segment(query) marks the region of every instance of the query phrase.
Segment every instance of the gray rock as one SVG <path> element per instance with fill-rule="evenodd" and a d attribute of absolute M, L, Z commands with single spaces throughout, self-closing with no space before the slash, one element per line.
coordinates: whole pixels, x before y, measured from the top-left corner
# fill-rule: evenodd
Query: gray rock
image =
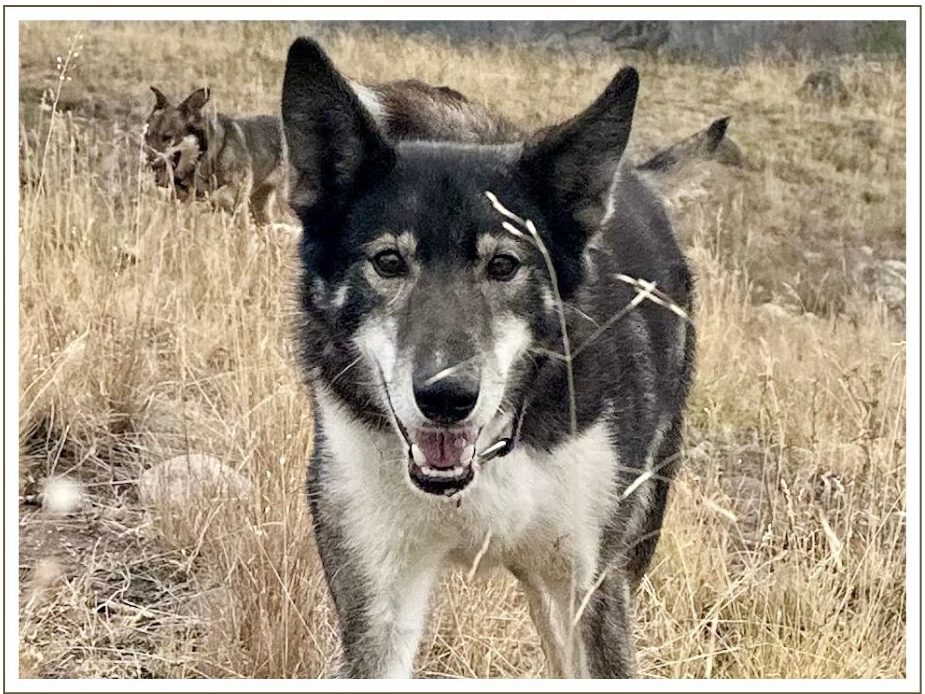
<path fill-rule="evenodd" d="M 211 501 L 218 499 L 241 499 L 247 496 L 253 487 L 250 481 L 214 457 L 205 454 L 192 453 L 175 457 L 153 467 L 143 473 L 138 482 L 139 499 L 147 506 L 176 506 L 206 499 Z"/>
<path fill-rule="evenodd" d="M 845 105 L 851 100 L 847 89 L 837 72 L 832 70 L 819 70 L 811 73 L 806 77 L 802 85 L 796 93 L 805 100 L 815 100 Z"/>
<path fill-rule="evenodd" d="M 767 320 L 782 320 L 790 318 L 791 314 L 784 307 L 772 302 L 767 302 L 757 306 L 756 311 L 760 319 Z"/>
<path fill-rule="evenodd" d="M 906 262 L 896 259 L 888 259 L 886 260 L 873 260 L 859 265 L 857 271 L 861 282 L 869 293 L 881 299 L 891 311 L 904 317 L 906 293 Z"/>
<path fill-rule="evenodd" d="M 881 143 L 883 129 L 881 124 L 873 120 L 865 119 L 855 121 L 852 126 L 851 133 L 854 138 L 863 144 L 871 148 L 874 148 Z"/>

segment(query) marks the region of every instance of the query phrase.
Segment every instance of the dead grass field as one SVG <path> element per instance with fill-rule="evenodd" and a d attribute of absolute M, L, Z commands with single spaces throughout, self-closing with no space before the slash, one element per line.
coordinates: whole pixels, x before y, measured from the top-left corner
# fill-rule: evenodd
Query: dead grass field
<path fill-rule="evenodd" d="M 266 24 L 69 24 L 42 22 L 21 27 L 20 374 L 20 673 L 26 677 L 323 677 L 336 654 L 333 621 L 312 543 L 303 489 L 312 417 L 288 342 L 294 280 L 292 236 L 196 206 L 179 207 L 159 196 L 139 167 L 139 137 L 155 83 L 174 96 L 208 83 L 220 110 L 274 112 L 292 27 Z M 730 133 L 750 158 L 747 170 L 705 164 L 669 195 L 678 232 L 698 274 L 700 351 L 683 464 L 656 559 L 638 597 L 638 639 L 643 677 L 903 677 L 905 672 L 905 348 L 903 318 L 881 283 L 883 262 L 904 260 L 904 66 L 851 60 L 840 67 L 853 99 L 846 107 L 800 101 L 794 93 L 814 63 L 757 59 L 729 70 L 628 54 L 573 55 L 520 47 L 465 48 L 375 34 L 336 34 L 324 39 L 339 67 L 359 79 L 380 80 L 413 76 L 454 87 L 530 127 L 568 117 L 595 97 L 622 63 L 637 64 L 643 83 L 631 148 L 639 155 L 703 127 L 716 116 L 733 115 Z M 545 662 L 514 581 L 500 575 L 474 581 L 448 576 L 419 657 L 418 674 L 429 677 L 538 677 Z M 186 451 L 215 454 L 253 482 L 253 493 L 242 503 L 202 497 L 178 509 L 142 510 L 134 483 L 147 467 Z M 80 482 L 85 494 L 76 513 L 52 517 L 35 502 L 45 480 L 61 475 Z M 60 87 L 54 61 L 78 32 L 79 55 L 71 58 L 55 111 L 42 91 Z"/>

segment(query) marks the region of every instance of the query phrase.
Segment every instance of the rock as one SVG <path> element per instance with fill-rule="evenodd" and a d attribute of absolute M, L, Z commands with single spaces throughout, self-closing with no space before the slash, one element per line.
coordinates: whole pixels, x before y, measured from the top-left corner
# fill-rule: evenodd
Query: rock
<path fill-rule="evenodd" d="M 766 302 L 756 307 L 756 312 L 760 319 L 769 320 L 783 320 L 788 319 L 792 316 L 784 307 L 772 302 Z"/>
<path fill-rule="evenodd" d="M 874 260 L 858 265 L 858 271 L 863 284 L 871 294 L 882 299 L 890 310 L 904 317 L 906 292 L 906 262 L 895 259 L 888 259 L 883 261 Z"/>
<path fill-rule="evenodd" d="M 807 250 L 803 252 L 803 256 L 806 261 L 811 264 L 820 263 L 826 261 L 826 257 L 822 252 L 812 251 Z"/>
<path fill-rule="evenodd" d="M 850 99 L 848 91 L 837 72 L 830 70 L 819 70 L 809 74 L 796 94 L 804 99 L 813 99 L 822 101 L 839 103 L 843 105 L 848 103 Z"/>
<path fill-rule="evenodd" d="M 247 496 L 253 487 L 250 481 L 215 458 L 204 454 L 192 453 L 175 457 L 153 467 L 143 473 L 138 482 L 139 499 L 145 504 L 151 506 L 172 506 L 183 505 L 198 499 L 241 499 Z"/>
<path fill-rule="evenodd" d="M 64 477 L 55 477 L 46 481 L 42 493 L 42 509 L 48 513 L 59 516 L 67 515 L 79 511 L 83 503 L 83 492 L 81 486 L 76 482 Z"/>
<path fill-rule="evenodd" d="M 877 121 L 865 119 L 854 121 L 851 130 L 852 136 L 861 143 L 871 148 L 874 148 L 881 143 L 883 127 Z"/>

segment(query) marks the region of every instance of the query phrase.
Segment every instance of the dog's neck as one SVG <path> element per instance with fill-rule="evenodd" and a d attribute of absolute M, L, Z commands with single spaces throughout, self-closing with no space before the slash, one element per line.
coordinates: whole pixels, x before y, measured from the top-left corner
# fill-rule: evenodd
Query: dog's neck
<path fill-rule="evenodd" d="M 214 163 L 217 153 L 221 148 L 219 144 L 223 141 L 226 129 L 222 122 L 224 118 L 222 114 L 208 113 L 204 117 L 201 127 L 191 128 L 191 134 L 195 136 L 198 142 L 199 154 L 197 169 L 197 177 L 208 185 L 211 181 L 214 168 Z"/>

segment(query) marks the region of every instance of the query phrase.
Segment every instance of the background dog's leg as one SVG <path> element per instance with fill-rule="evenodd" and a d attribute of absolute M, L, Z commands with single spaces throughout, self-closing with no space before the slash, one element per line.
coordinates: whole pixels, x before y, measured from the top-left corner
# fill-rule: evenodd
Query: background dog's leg
<path fill-rule="evenodd" d="M 212 191 L 209 197 L 211 202 L 215 208 L 229 213 L 230 214 L 234 213 L 236 206 L 236 197 L 233 185 L 224 185 Z"/>
<path fill-rule="evenodd" d="M 238 183 L 235 187 L 236 192 L 235 199 L 235 214 L 242 213 L 248 216 L 251 210 L 251 196 L 253 189 L 253 174 L 248 166 L 247 174 L 239 177 Z"/>
<path fill-rule="evenodd" d="M 273 200 L 275 196 L 275 186 L 271 184 L 265 184 L 254 189 L 250 197 L 251 210 L 258 225 L 265 225 L 271 223 L 271 219 L 273 204 Z"/>
<path fill-rule="evenodd" d="M 621 570 L 613 569 L 603 579 L 588 599 L 580 620 L 580 635 L 583 642 L 590 676 L 594 678 L 605 678 L 609 679 L 634 677 L 635 671 L 635 661 L 632 628 L 632 605 L 629 583 Z"/>

